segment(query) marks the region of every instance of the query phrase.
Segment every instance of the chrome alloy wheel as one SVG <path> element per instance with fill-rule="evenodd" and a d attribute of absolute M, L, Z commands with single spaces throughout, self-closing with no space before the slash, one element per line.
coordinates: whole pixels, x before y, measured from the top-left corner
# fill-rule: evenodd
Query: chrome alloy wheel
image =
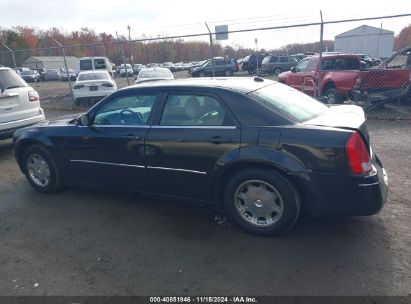
<path fill-rule="evenodd" d="M 50 170 L 48 165 L 46 161 L 43 157 L 38 154 L 32 154 L 28 157 L 26 165 L 29 175 L 32 181 L 37 185 L 41 187 L 46 187 L 50 182 Z"/>
<path fill-rule="evenodd" d="M 249 180 L 242 183 L 236 190 L 234 194 L 234 200 L 236 209 L 242 218 L 244 220 L 250 224 L 259 227 L 268 227 L 272 226 L 278 222 L 284 213 L 284 205 L 283 200 L 280 194 L 272 185 L 260 180 Z"/>

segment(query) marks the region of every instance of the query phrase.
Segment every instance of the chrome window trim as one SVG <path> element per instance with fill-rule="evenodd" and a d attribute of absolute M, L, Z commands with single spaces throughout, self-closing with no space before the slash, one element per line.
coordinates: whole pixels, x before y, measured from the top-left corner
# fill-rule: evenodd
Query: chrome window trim
<path fill-rule="evenodd" d="M 173 171 L 185 172 L 205 175 L 208 173 L 201 171 L 192 170 L 176 168 L 161 167 L 147 166 L 148 169 L 168 170 Z"/>
<path fill-rule="evenodd" d="M 117 166 L 130 167 L 141 168 L 145 168 L 145 166 L 139 165 L 135 165 L 119 163 L 103 162 L 98 161 L 84 160 L 73 159 L 69 161 L 71 162 L 84 163 L 98 164 L 107 165 Z"/>
<path fill-rule="evenodd" d="M 236 126 L 173 126 L 159 125 L 155 125 L 150 128 L 159 129 L 171 128 L 176 129 L 235 129 L 238 127 Z"/>

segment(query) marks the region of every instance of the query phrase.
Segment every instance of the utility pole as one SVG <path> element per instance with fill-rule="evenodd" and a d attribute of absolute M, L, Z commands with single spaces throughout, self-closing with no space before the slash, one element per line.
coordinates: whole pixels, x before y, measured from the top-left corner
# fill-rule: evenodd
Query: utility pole
<path fill-rule="evenodd" d="M 71 85 L 69 70 L 67 64 L 65 52 L 64 46 L 55 39 L 53 39 L 56 43 L 57 44 L 61 47 L 64 60 L 65 67 L 67 75 L 70 90 L 73 100 L 74 101 L 75 101 L 74 92 L 73 93 L 72 83 Z"/>
<path fill-rule="evenodd" d="M 131 40 L 131 36 L 130 32 L 131 30 L 131 26 L 128 25 L 127 27 L 128 31 L 128 36 L 130 42 Z"/>
<path fill-rule="evenodd" d="M 4 43 L 2 41 L 2 45 L 9 51 L 10 51 L 12 58 L 15 70 L 17 73 L 17 67 L 14 54 L 14 51 L 10 48 Z"/>

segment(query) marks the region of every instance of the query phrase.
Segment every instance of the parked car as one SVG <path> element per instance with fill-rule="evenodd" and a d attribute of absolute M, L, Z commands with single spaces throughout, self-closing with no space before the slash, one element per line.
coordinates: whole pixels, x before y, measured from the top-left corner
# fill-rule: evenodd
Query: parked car
<path fill-rule="evenodd" d="M 343 54 L 336 54 L 334 55 L 325 55 L 322 59 L 322 64 L 320 82 L 320 89 L 321 95 L 326 97 L 326 102 L 332 104 L 340 103 L 347 98 L 353 99 L 357 92 L 360 88 L 363 74 L 361 70 L 361 65 L 359 57 L 355 55 Z M 290 71 L 282 73 L 278 76 L 278 81 L 291 86 L 296 89 L 304 92 L 311 96 L 315 96 L 318 91 L 316 84 L 316 76 L 319 71 L 319 56 L 311 56 L 302 60 L 294 67 Z"/>
<path fill-rule="evenodd" d="M 260 69 L 263 60 L 268 54 L 253 53 L 253 54 L 246 56 L 242 61 L 242 70 L 244 71 L 248 71 L 249 74 L 253 74 L 256 72 L 257 66 L 257 64 Z"/>
<path fill-rule="evenodd" d="M 61 81 L 68 81 L 69 78 L 71 82 L 72 81 L 75 81 L 77 77 L 77 76 L 74 70 L 73 69 L 69 69 L 68 71 L 69 73 L 64 69 L 62 69 L 61 72 Z"/>
<path fill-rule="evenodd" d="M 116 83 L 108 72 L 103 70 L 97 71 L 88 71 L 82 72 L 78 75 L 77 80 L 73 88 L 73 92 L 75 100 L 75 105 L 80 105 L 82 101 L 97 101 L 110 94 L 117 91 L 117 87 Z"/>
<path fill-rule="evenodd" d="M 0 67 L 0 139 L 4 139 L 12 137 L 14 131 L 18 129 L 32 125 L 45 119 L 43 110 L 40 106 L 39 97 L 38 93 L 31 87 L 12 69 L 5 67 Z"/>
<path fill-rule="evenodd" d="M 237 64 L 233 61 L 229 59 L 230 60 L 222 59 L 214 59 L 214 71 L 216 76 L 221 75 L 228 76 L 232 76 L 234 72 L 235 72 L 237 68 Z M 203 65 L 191 68 L 188 72 L 194 77 L 199 77 L 212 76 L 212 61 L 208 59 Z"/>
<path fill-rule="evenodd" d="M 142 64 L 134 64 L 133 67 L 133 73 L 136 75 L 138 75 L 139 71 L 144 68 L 146 68 L 146 66 Z"/>
<path fill-rule="evenodd" d="M 132 68 L 131 64 L 125 64 L 127 65 L 121 64 L 119 68 L 119 73 L 120 77 L 134 76 L 133 75 L 133 68 Z"/>
<path fill-rule="evenodd" d="M 165 62 L 160 66 L 162 67 L 170 69 L 172 72 L 172 70 L 174 66 L 175 65 L 171 62 Z"/>
<path fill-rule="evenodd" d="M 61 81 L 61 75 L 60 70 L 56 69 L 51 69 L 46 71 L 45 78 L 46 81 Z"/>
<path fill-rule="evenodd" d="M 26 82 L 33 82 L 35 83 L 41 81 L 41 75 L 35 70 L 25 70 L 21 72 L 20 75 Z"/>
<path fill-rule="evenodd" d="M 297 61 L 298 60 L 294 57 L 285 55 L 279 56 L 273 55 L 269 55 L 264 58 L 261 64 L 261 69 L 263 73 L 265 73 L 278 76 L 281 73 L 285 71 L 289 71 L 292 67 L 296 65 Z"/>
<path fill-rule="evenodd" d="M 161 80 L 168 80 L 175 79 L 175 78 L 172 72 L 167 68 L 164 68 L 156 67 L 154 68 L 149 68 L 141 69 L 137 77 L 135 82 L 136 84 L 140 84 L 145 82 Z"/>
<path fill-rule="evenodd" d="M 33 188 L 44 193 L 56 192 L 65 185 L 88 185 L 146 193 L 201 202 L 224 210 L 239 226 L 252 233 L 270 235 L 287 231 L 293 226 L 303 209 L 317 216 L 371 215 L 377 213 L 383 206 L 387 198 L 388 179 L 381 162 L 371 148 L 363 109 L 352 105 L 329 107 L 296 90 L 276 82 L 256 77 L 225 79 L 190 79 L 154 82 L 126 88 L 110 95 L 80 117 L 49 122 L 16 132 L 13 140 L 17 163 Z"/>

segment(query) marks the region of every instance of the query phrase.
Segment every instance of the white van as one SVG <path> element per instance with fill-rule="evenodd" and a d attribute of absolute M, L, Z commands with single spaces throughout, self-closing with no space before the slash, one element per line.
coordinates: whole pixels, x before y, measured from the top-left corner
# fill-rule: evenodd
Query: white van
<path fill-rule="evenodd" d="M 44 112 L 40 105 L 38 93 L 31 87 L 12 69 L 5 67 L 0 67 L 0 139 L 4 139 L 12 137 L 15 130 L 37 123 L 46 119 L 45 118 Z"/>
<path fill-rule="evenodd" d="M 80 72 L 86 71 L 97 70 L 107 70 L 111 76 L 115 76 L 113 74 L 112 65 L 108 58 L 106 57 L 83 57 L 79 59 L 77 68 L 76 72 L 77 76 Z"/>

